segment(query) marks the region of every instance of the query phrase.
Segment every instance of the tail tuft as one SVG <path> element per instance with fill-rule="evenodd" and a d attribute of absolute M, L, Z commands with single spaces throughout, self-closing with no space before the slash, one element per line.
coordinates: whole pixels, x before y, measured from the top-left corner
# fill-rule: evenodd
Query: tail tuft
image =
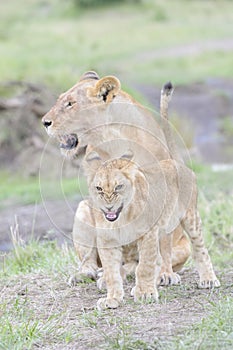
<path fill-rule="evenodd" d="M 169 103 L 171 99 L 173 91 L 173 86 L 171 82 L 169 82 L 164 85 L 162 90 L 161 91 L 160 107 L 161 123 L 162 127 L 166 140 L 171 159 L 173 159 L 180 162 L 184 162 L 183 161 L 178 151 L 177 146 L 175 142 L 168 116 L 168 109 Z"/>
<path fill-rule="evenodd" d="M 173 91 L 173 86 L 171 82 L 170 81 L 166 83 L 163 88 L 163 93 L 167 95 L 171 95 Z"/>

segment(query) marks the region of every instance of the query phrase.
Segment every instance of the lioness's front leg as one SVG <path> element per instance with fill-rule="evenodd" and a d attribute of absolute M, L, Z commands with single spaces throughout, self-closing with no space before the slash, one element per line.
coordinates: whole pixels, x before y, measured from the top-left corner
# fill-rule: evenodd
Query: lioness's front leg
<path fill-rule="evenodd" d="M 176 285 L 180 283 L 180 277 L 177 273 L 173 272 L 172 263 L 172 234 L 167 234 L 164 232 L 160 234 L 160 251 L 162 259 L 161 271 L 160 272 L 158 283 L 161 285 Z"/>
<path fill-rule="evenodd" d="M 159 248 L 159 228 L 155 227 L 138 240 L 139 263 L 136 269 L 136 284 L 131 293 L 134 297 L 134 301 L 142 300 L 149 301 L 158 300 L 157 281 L 160 272 L 161 264 L 161 258 Z"/>
<path fill-rule="evenodd" d="M 181 270 L 181 269 L 191 254 L 190 242 L 188 238 L 184 233 L 181 224 L 170 234 L 160 232 L 160 249 L 162 260 L 161 270 L 158 283 L 161 285 L 176 285 L 180 283 L 181 279 L 179 275 L 175 272 Z"/>
<path fill-rule="evenodd" d="M 74 222 L 72 235 L 73 237 L 73 242 L 78 256 L 80 260 L 80 266 L 78 271 L 75 275 L 70 278 L 70 284 L 74 284 L 83 281 L 87 277 L 91 279 L 96 280 L 97 276 L 97 271 L 100 266 L 100 262 L 96 245 L 96 233 L 94 220 L 91 211 L 91 207 L 88 199 L 80 202 L 76 212 Z"/>
<path fill-rule="evenodd" d="M 122 251 L 120 247 L 114 248 L 98 248 L 99 253 L 103 268 L 104 272 L 104 278 L 106 283 L 107 289 L 107 298 L 102 298 L 98 300 L 97 307 L 101 309 L 106 308 L 117 308 L 123 300 L 124 293 L 123 288 L 123 280 L 121 275 L 122 255 Z"/>

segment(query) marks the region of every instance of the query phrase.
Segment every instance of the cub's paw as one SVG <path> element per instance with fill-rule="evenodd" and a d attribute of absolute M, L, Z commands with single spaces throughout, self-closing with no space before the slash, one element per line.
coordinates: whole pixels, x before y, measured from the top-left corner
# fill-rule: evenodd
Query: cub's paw
<path fill-rule="evenodd" d="M 221 284 L 220 283 L 218 279 L 216 278 L 212 279 L 208 279 L 200 280 L 200 282 L 198 284 L 198 288 L 201 289 L 211 289 L 220 287 Z"/>
<path fill-rule="evenodd" d="M 180 278 L 179 274 L 173 272 L 171 273 L 167 273 L 165 272 L 160 275 L 158 280 L 158 284 L 162 286 L 175 285 L 179 285 L 181 282 L 181 276 Z"/>
<path fill-rule="evenodd" d="M 97 308 L 98 310 L 111 309 L 115 309 L 119 307 L 121 303 L 121 301 L 116 299 L 117 298 L 100 298 L 97 303 Z"/>
<path fill-rule="evenodd" d="M 141 302 L 146 303 L 157 302 L 158 300 L 158 292 L 156 288 L 151 287 L 145 288 L 141 288 L 137 286 L 135 286 L 131 291 L 131 296 L 133 296 L 135 302 Z"/>

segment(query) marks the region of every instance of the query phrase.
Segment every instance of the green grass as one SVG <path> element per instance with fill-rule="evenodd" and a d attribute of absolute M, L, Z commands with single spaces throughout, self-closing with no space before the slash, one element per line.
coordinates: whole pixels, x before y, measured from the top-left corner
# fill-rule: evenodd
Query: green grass
<path fill-rule="evenodd" d="M 53 334 L 53 341 L 56 342 L 62 341 L 66 344 L 76 337 L 74 327 L 61 328 L 61 321 L 64 317 L 64 314 L 60 312 L 53 312 L 45 318 L 41 317 L 40 310 L 28 305 L 27 295 L 28 294 L 27 280 L 23 286 L 10 296 L 10 303 L 6 303 L 4 296 L 4 286 L 0 298 L 0 349 L 6 350 L 10 349 L 14 350 L 31 349 L 33 345 L 43 343 L 49 336 L 49 334 Z M 74 251 L 65 246 L 62 249 L 57 246 L 55 242 L 40 242 L 32 240 L 25 246 L 18 237 L 14 240 L 13 236 L 14 250 L 2 259 L 0 275 L 2 285 L 12 283 L 12 290 L 15 284 L 12 280 L 17 274 L 20 278 L 28 276 L 33 273 L 38 276 L 35 281 L 37 281 L 39 276 L 45 274 L 49 276 L 51 287 L 47 284 L 47 288 L 51 288 L 51 293 L 53 293 L 53 281 L 59 278 L 59 280 L 68 278 L 68 270 L 70 266 L 70 272 L 73 267 L 77 265 L 76 257 Z M 40 292 L 37 287 L 36 293 Z"/>
<path fill-rule="evenodd" d="M 32 272 L 41 273 L 48 273 L 52 275 L 54 272 L 63 274 L 66 270 L 68 265 L 76 265 L 75 255 L 74 251 L 64 247 L 64 249 L 60 249 L 55 242 L 51 241 L 47 242 L 40 242 L 32 238 L 27 244 L 20 241 L 20 237 L 14 236 L 12 238 L 14 250 L 5 257 L 0 274 L 2 278 L 16 275 L 27 274 Z"/>
<path fill-rule="evenodd" d="M 69 277 L 75 270 L 77 263 L 77 258 L 73 249 L 66 246 L 60 247 L 54 242 L 39 242 L 32 239 L 27 245 L 22 242 L 16 231 L 13 235 L 14 250 L 1 258 L 0 279 L 1 283 L 0 314 L 0 349 L 34 349 L 35 346 L 49 348 L 61 343 L 64 349 L 72 343 L 75 348 L 86 336 L 86 331 L 99 336 L 98 343 L 90 337 L 91 346 L 102 343 L 101 349 L 148 349 L 187 350 L 224 349 L 231 349 L 233 345 L 233 331 L 232 322 L 233 314 L 232 279 L 226 279 L 225 272 L 226 267 L 232 267 L 233 255 L 232 213 L 233 199 L 229 194 L 232 190 L 231 181 L 233 174 L 231 170 L 224 172 L 214 172 L 207 166 L 199 164 L 193 164 L 198 180 L 200 190 L 199 207 L 202 216 L 205 239 L 215 268 L 223 284 L 219 292 L 205 292 L 201 298 L 196 293 L 192 284 L 184 284 L 179 287 L 172 287 L 160 291 L 161 298 L 160 305 L 166 307 L 176 300 L 180 302 L 189 302 L 193 298 L 195 303 L 201 303 L 203 312 L 202 320 L 173 335 L 152 337 L 150 341 L 135 337 L 140 328 L 144 327 L 144 318 L 141 326 L 136 325 L 140 314 L 149 313 L 154 312 L 154 321 L 156 326 L 156 316 L 160 306 L 153 311 L 153 305 L 143 306 L 137 306 L 130 300 L 117 311 L 100 312 L 91 308 L 86 310 L 79 307 L 72 317 L 70 308 L 75 307 L 75 303 L 89 296 L 91 305 L 96 302 L 91 299 L 99 294 L 95 286 L 82 285 L 76 289 L 69 289 L 66 284 Z M 5 289 L 10 287 L 10 295 L 4 294 Z M 48 303 L 49 312 L 43 303 Z M 128 307 L 131 312 L 124 312 Z M 179 322 L 178 315 L 175 322 Z"/>
<path fill-rule="evenodd" d="M 148 81 L 160 85 L 170 79 L 176 84 L 203 80 L 209 77 L 230 77 L 233 72 L 231 51 L 203 50 L 192 55 L 167 55 L 166 50 L 172 47 L 187 46 L 197 43 L 204 45 L 210 41 L 223 41 L 233 38 L 233 2 L 228 0 L 203 1 L 199 0 L 152 0 L 92 8 L 85 10 L 75 6 L 75 0 L 33 0 L 25 0 L 23 6 L 16 0 L 0 3 L 0 39 L 3 53 L 0 57 L 0 80 L 27 80 L 45 83 L 60 91 L 72 86 L 85 70 L 96 69 L 100 75 L 117 74 L 125 85 Z M 13 350 L 44 348 L 50 349 L 60 345 L 65 349 L 66 345 L 75 348 L 85 346 L 81 343 L 86 331 L 95 332 L 102 338 L 102 349 L 121 349 L 125 350 L 152 349 L 182 350 L 233 349 L 233 330 L 232 326 L 233 312 L 232 281 L 222 288 L 215 301 L 211 301 L 211 293 L 205 307 L 203 319 L 179 334 L 153 339 L 149 342 L 143 339 L 136 339 L 134 333 L 139 331 L 134 316 L 144 312 L 143 327 L 146 322 L 146 315 L 154 312 L 154 322 L 156 326 L 156 312 L 148 306 L 139 308 L 132 302 L 122 308 L 133 308 L 120 315 L 113 311 L 100 312 L 80 307 L 78 311 L 74 310 L 77 302 L 88 295 L 90 299 L 88 287 L 82 286 L 77 290 L 68 289 L 66 281 L 77 265 L 77 258 L 73 249 L 66 246 L 61 248 L 54 242 L 39 242 L 32 238 L 26 246 L 13 231 L 14 250 L 8 254 L 1 254 L 0 265 L 1 294 L 0 299 L 0 349 Z M 233 171 L 214 172 L 207 166 L 194 164 L 199 186 L 199 207 L 202 217 L 205 240 L 215 267 L 224 273 L 226 266 L 232 267 L 233 256 L 232 195 Z M 73 179 L 49 179 L 27 178 L 0 173 L 0 199 L 3 206 L 8 203 L 23 204 L 38 202 L 44 199 L 57 199 L 86 191 L 85 181 Z M 168 289 L 162 302 L 168 304 L 182 293 L 182 288 L 175 293 Z M 232 132 L 229 117 L 222 127 L 224 132 Z M 96 339 L 91 340 L 93 348 L 96 344 Z M 67 309 L 69 302 L 72 307 Z"/>
<path fill-rule="evenodd" d="M 229 296 L 223 298 L 216 303 L 212 303 L 211 308 L 210 306 L 206 307 L 209 310 L 211 310 L 207 318 L 203 318 L 201 322 L 192 327 L 186 333 L 174 338 L 167 342 L 163 342 L 159 341 L 157 343 L 158 349 L 175 350 L 184 350 L 188 349 L 197 350 L 204 350 L 209 349 L 213 350 L 224 349 L 232 349 L 233 343 L 233 329 L 232 325 L 233 313 L 233 298 Z"/>
<path fill-rule="evenodd" d="M 1 45 L 3 53 L 0 57 L 0 75 L 2 80 L 24 80 L 41 81 L 61 91 L 73 85 L 84 70 L 95 69 L 102 75 L 107 74 L 115 74 L 121 77 L 124 83 L 144 81 L 148 80 L 156 84 L 161 84 L 170 79 L 176 84 L 186 82 L 201 80 L 211 76 L 232 76 L 232 58 L 231 51 L 222 53 L 218 50 L 202 51 L 182 57 L 164 54 L 162 58 L 157 57 L 156 53 L 171 47 L 191 45 L 200 42 L 205 48 L 205 43 L 216 40 L 221 41 L 232 38 L 233 30 L 231 23 L 233 22 L 233 3 L 227 0 L 205 1 L 183 0 L 127 2 L 106 6 L 90 8 L 84 10 L 75 5 L 75 0 L 62 1 L 58 0 L 36 1 L 25 0 L 24 6 L 20 6 L 17 0 L 0 3 L 0 31 Z"/>
<path fill-rule="evenodd" d="M 10 307 L 4 303 L 0 304 L 1 310 L 4 314 L 1 319 L 0 330 L 0 350 L 6 350 L 10 349 L 12 350 L 31 349 L 39 346 L 48 338 L 50 334 L 53 334 L 53 341 L 58 343 L 62 341 L 64 344 L 68 344 L 72 340 L 79 337 L 76 334 L 74 327 L 72 327 L 65 329 L 60 326 L 63 314 L 54 314 L 45 319 L 38 319 L 38 313 L 32 309 L 28 309 L 27 304 L 27 300 L 21 296 L 17 296 L 13 301 Z"/>
<path fill-rule="evenodd" d="M 231 264 L 233 260 L 233 230 L 231 210 L 233 206 L 232 187 L 233 170 L 214 172 L 209 166 L 200 164 L 193 164 L 193 168 L 197 176 L 197 179 L 199 191 L 199 201 L 198 205 L 201 217 L 202 217 L 203 229 L 206 242 L 215 264 L 220 268 L 224 268 L 226 266 Z"/>
<path fill-rule="evenodd" d="M 78 194 L 86 194 L 87 192 L 86 182 L 84 178 L 80 177 L 78 179 L 74 178 L 66 178 L 51 180 L 53 179 L 40 179 L 37 177 L 23 177 L 18 174 L 16 175 L 10 174 L 3 171 L 0 175 L 0 200 L 1 204 L 0 207 L 11 204 L 29 204 L 37 202 L 41 202 L 42 200 L 61 199 L 65 197 L 69 197 L 74 196 Z"/>
<path fill-rule="evenodd" d="M 233 120 L 232 116 L 226 116 L 224 119 L 223 117 L 220 123 L 220 126 L 221 130 L 226 137 L 231 138 L 233 135 Z"/>

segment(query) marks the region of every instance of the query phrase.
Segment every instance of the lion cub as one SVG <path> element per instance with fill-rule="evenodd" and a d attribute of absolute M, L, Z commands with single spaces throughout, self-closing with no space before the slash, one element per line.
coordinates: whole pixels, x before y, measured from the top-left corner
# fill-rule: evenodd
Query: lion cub
<path fill-rule="evenodd" d="M 93 220 L 93 229 L 97 237 L 97 245 L 107 287 L 107 297 L 98 301 L 98 308 L 117 308 L 122 301 L 124 294 L 122 272 L 122 250 L 124 246 L 137 245 L 139 260 L 136 270 L 136 282 L 132 292 L 135 301 L 139 300 L 158 300 L 157 281 L 159 276 L 161 261 L 159 245 L 159 237 L 171 233 L 174 229 L 180 223 L 190 238 L 193 249 L 193 256 L 200 276 L 199 287 L 204 288 L 218 287 L 220 284 L 215 275 L 207 249 L 205 248 L 201 229 L 201 222 L 197 208 L 197 191 L 194 173 L 183 164 L 170 159 L 158 162 L 142 169 L 133 160 L 134 154 L 130 150 L 120 158 L 103 161 L 97 152 L 92 151 L 86 156 L 87 170 L 87 176 L 90 195 L 89 205 L 91 208 Z M 90 237 L 93 235 L 90 230 Z"/>

